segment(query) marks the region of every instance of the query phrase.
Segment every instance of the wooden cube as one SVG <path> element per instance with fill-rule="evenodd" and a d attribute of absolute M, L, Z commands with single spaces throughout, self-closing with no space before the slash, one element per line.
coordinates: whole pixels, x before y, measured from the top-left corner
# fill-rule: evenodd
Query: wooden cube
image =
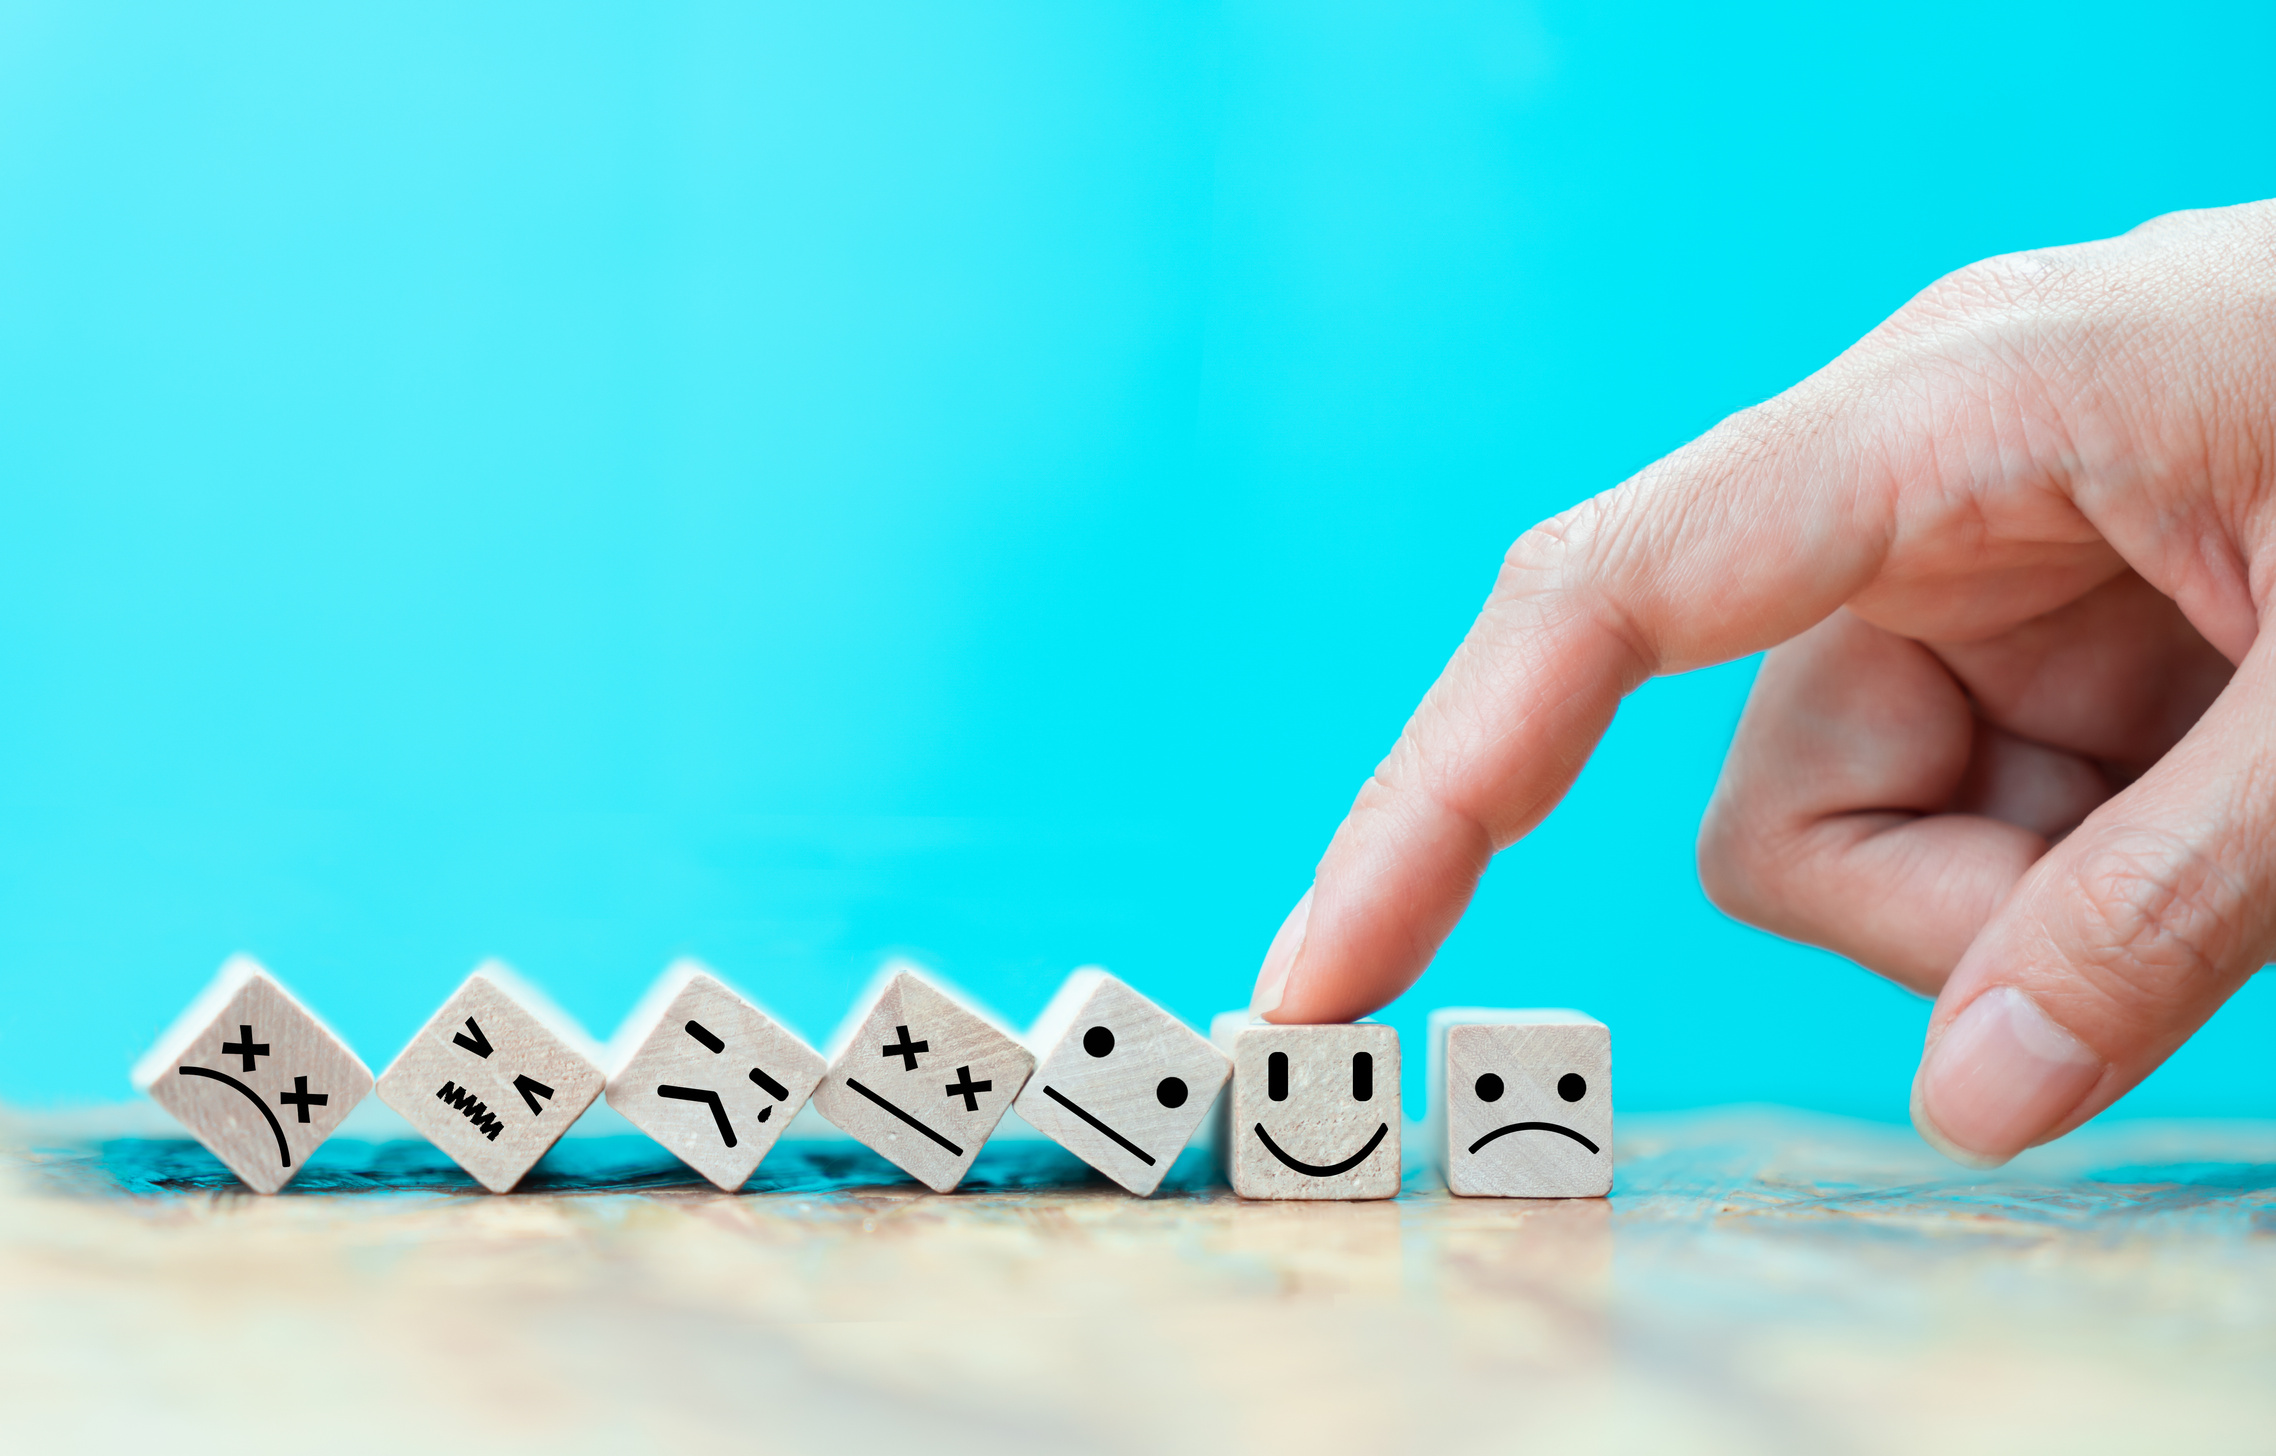
<path fill-rule="evenodd" d="M 820 1054 L 747 998 L 725 985 L 697 962 L 683 960 L 668 968 L 610 1041 L 607 1103 L 722 1190 L 733 1192 L 744 1184 L 809 1096 L 827 1068 Z"/>
<path fill-rule="evenodd" d="M 1448 1189 L 1457 1195 L 1532 1198 L 1600 1197 L 1610 1192 L 1613 1176 L 1613 1116 L 1609 1028 L 1577 1011 L 1455 1009 L 1433 1012 L 1429 1022 L 1434 1151 L 1442 1160 Z"/>
<path fill-rule="evenodd" d="M 1396 1031 L 1371 1021 L 1344 1025 L 1272 1025 L 1235 1011 L 1214 1019 L 1211 1038 L 1233 1061 L 1232 1093 L 1222 1149 L 1229 1181 L 1238 1196 L 1257 1199 L 1367 1200 L 1395 1197 L 1401 1184 L 1400 1050 Z"/>
<path fill-rule="evenodd" d="M 255 1192 L 275 1193 L 300 1172 L 307 1158 L 374 1087 L 371 1073 L 346 1045 L 250 957 L 235 956 L 133 1068 L 132 1083 L 169 1112 Z"/>
<path fill-rule="evenodd" d="M 1039 1065 L 1015 1104 L 1022 1118 L 1132 1193 L 1145 1197 L 1157 1188 L 1214 1103 L 1230 1072 L 1230 1062 L 1213 1045 L 1165 1010 L 1103 970 L 1089 967 L 1071 974 L 1024 1039 Z"/>
<path fill-rule="evenodd" d="M 377 1082 L 378 1096 L 491 1192 L 509 1192 L 584 1111 L 605 1086 L 599 1049 L 562 1013 L 499 962 L 481 964 L 384 1071 Z"/>
<path fill-rule="evenodd" d="M 938 1193 L 953 1191 L 1031 1074 L 1035 1058 L 1008 1033 L 913 969 L 891 968 L 834 1043 L 831 1065 L 811 1099 L 822 1116 Z"/>

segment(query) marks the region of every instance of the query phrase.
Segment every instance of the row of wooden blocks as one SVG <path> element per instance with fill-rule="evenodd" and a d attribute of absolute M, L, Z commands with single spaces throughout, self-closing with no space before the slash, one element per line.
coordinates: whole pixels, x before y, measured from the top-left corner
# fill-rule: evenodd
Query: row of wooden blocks
<path fill-rule="evenodd" d="M 1096 968 L 1074 973 L 1023 1038 L 915 970 L 888 968 L 823 1056 L 740 992 L 691 961 L 668 969 L 604 1050 L 535 991 L 495 962 L 476 969 L 377 1079 L 345 1044 L 254 961 L 235 957 L 136 1066 L 133 1080 L 256 1191 L 278 1191 L 370 1091 L 494 1193 L 510 1190 L 598 1096 L 722 1190 L 741 1188 L 803 1104 L 939 1193 L 955 1190 L 1009 1108 L 1134 1195 L 1150 1195 L 1222 1099 L 1219 1145 L 1235 1193 L 1261 1199 L 1375 1199 L 1396 1196 L 1401 1183 L 1400 1045 L 1395 1030 L 1377 1023 L 1286 1027 L 1227 1012 L 1206 1038 L 1124 983 Z M 1578 1012 L 1448 1010 L 1432 1014 L 1429 1141 L 1452 1192 L 1481 1197 L 1592 1197 L 1608 1193 L 1613 1175 L 1609 1029 Z"/>

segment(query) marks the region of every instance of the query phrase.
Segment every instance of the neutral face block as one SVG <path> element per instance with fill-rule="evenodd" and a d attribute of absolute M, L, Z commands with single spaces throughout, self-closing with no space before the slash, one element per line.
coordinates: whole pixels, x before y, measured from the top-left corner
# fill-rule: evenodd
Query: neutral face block
<path fill-rule="evenodd" d="M 623 1034 L 632 1046 L 608 1079 L 608 1104 L 722 1190 L 732 1191 L 743 1186 L 827 1070 L 820 1054 L 747 999 L 704 971 L 675 967 L 659 990 L 666 992 Z"/>
<path fill-rule="evenodd" d="M 1017 1042 L 917 974 L 902 972 L 887 979 L 811 1097 L 820 1115 L 939 1193 L 953 1191 L 1031 1074 L 1035 1058 Z"/>
<path fill-rule="evenodd" d="M 1223 1151 L 1229 1180 L 1238 1196 L 1257 1199 L 1365 1200 L 1395 1197 L 1401 1182 L 1400 1048 L 1395 1030 L 1379 1024 L 1283 1026 L 1258 1023 L 1237 1012 L 1216 1019 L 1213 1040 L 1232 1057 L 1233 1085 Z"/>
<path fill-rule="evenodd" d="M 135 1083 L 171 1114 L 254 1191 L 273 1194 L 298 1174 L 309 1156 L 374 1087 L 370 1071 L 339 1039 L 253 961 L 236 957 L 136 1068 Z"/>
<path fill-rule="evenodd" d="M 1022 1118 L 1130 1192 L 1144 1197 L 1154 1192 L 1209 1111 L 1231 1071 L 1227 1057 L 1167 1011 L 1104 971 L 1086 970 L 1072 975 L 1029 1032 L 1028 1045 L 1038 1058 L 1037 1070 L 1015 1104 Z"/>
<path fill-rule="evenodd" d="M 1530 1198 L 1600 1197 L 1610 1192 L 1613 1176 L 1613 1116 L 1609 1028 L 1573 1011 L 1442 1011 L 1431 1018 L 1436 1066 L 1432 1094 L 1442 1112 L 1442 1155 L 1448 1189 L 1457 1195 Z"/>
<path fill-rule="evenodd" d="M 469 977 L 378 1079 L 379 1097 L 491 1192 L 509 1192 L 603 1090 L 605 1074 L 570 1032 L 520 991 L 518 983 L 502 968 L 486 966 Z"/>

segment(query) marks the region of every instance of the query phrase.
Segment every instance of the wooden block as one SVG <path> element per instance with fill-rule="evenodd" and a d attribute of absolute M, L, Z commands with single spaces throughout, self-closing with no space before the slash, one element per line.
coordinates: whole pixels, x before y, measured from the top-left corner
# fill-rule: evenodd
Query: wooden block
<path fill-rule="evenodd" d="M 1085 968 L 1070 976 L 1024 1038 L 1038 1065 L 1016 1103 L 1020 1116 L 1132 1193 L 1145 1197 L 1157 1188 L 1214 1103 L 1230 1072 L 1230 1062 L 1213 1045 L 1164 1009 L 1101 969 Z"/>
<path fill-rule="evenodd" d="M 1395 1030 L 1376 1023 L 1306 1026 L 1265 1024 L 1240 1011 L 1219 1015 L 1212 1024 L 1212 1039 L 1233 1061 L 1232 1095 L 1222 1149 L 1231 1186 L 1239 1196 L 1257 1199 L 1365 1200 L 1396 1197 L 1401 1179 L 1400 1047 Z"/>
<path fill-rule="evenodd" d="M 133 1068 L 132 1083 L 170 1113 L 254 1191 L 274 1194 L 299 1172 L 307 1158 L 374 1087 L 371 1073 L 346 1045 L 250 957 L 235 956 Z"/>
<path fill-rule="evenodd" d="M 954 1190 L 1032 1072 L 1035 1058 L 1006 1032 L 929 980 L 908 969 L 891 969 L 834 1043 L 831 1065 L 811 1100 L 823 1117 L 939 1193 Z"/>
<path fill-rule="evenodd" d="M 697 962 L 682 960 L 666 970 L 609 1043 L 607 1103 L 722 1190 L 733 1192 L 745 1183 L 812 1092 L 827 1068 L 819 1053 L 743 995 L 725 985 Z"/>
<path fill-rule="evenodd" d="M 499 962 L 481 964 L 383 1072 L 377 1083 L 378 1096 L 491 1192 L 508 1192 L 581 1115 L 606 1085 L 598 1048 L 561 1012 Z"/>
<path fill-rule="evenodd" d="M 1453 1008 L 1434 1012 L 1429 1019 L 1433 1137 L 1450 1192 L 1467 1196 L 1539 1198 L 1600 1197 L 1610 1192 L 1613 1175 L 1613 1116 L 1609 1028 L 1577 1011 Z"/>

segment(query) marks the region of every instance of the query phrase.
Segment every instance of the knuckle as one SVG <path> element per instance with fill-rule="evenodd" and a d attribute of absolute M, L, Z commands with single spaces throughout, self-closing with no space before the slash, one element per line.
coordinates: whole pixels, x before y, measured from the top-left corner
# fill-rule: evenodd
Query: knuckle
<path fill-rule="evenodd" d="M 2213 857 L 2175 835 L 2141 829 L 2095 848 L 2073 869 L 2072 950 L 2108 996 L 2130 1005 L 2148 1007 L 2222 983 L 2244 939 L 2238 915 L 2243 899 L 2229 875 Z"/>

